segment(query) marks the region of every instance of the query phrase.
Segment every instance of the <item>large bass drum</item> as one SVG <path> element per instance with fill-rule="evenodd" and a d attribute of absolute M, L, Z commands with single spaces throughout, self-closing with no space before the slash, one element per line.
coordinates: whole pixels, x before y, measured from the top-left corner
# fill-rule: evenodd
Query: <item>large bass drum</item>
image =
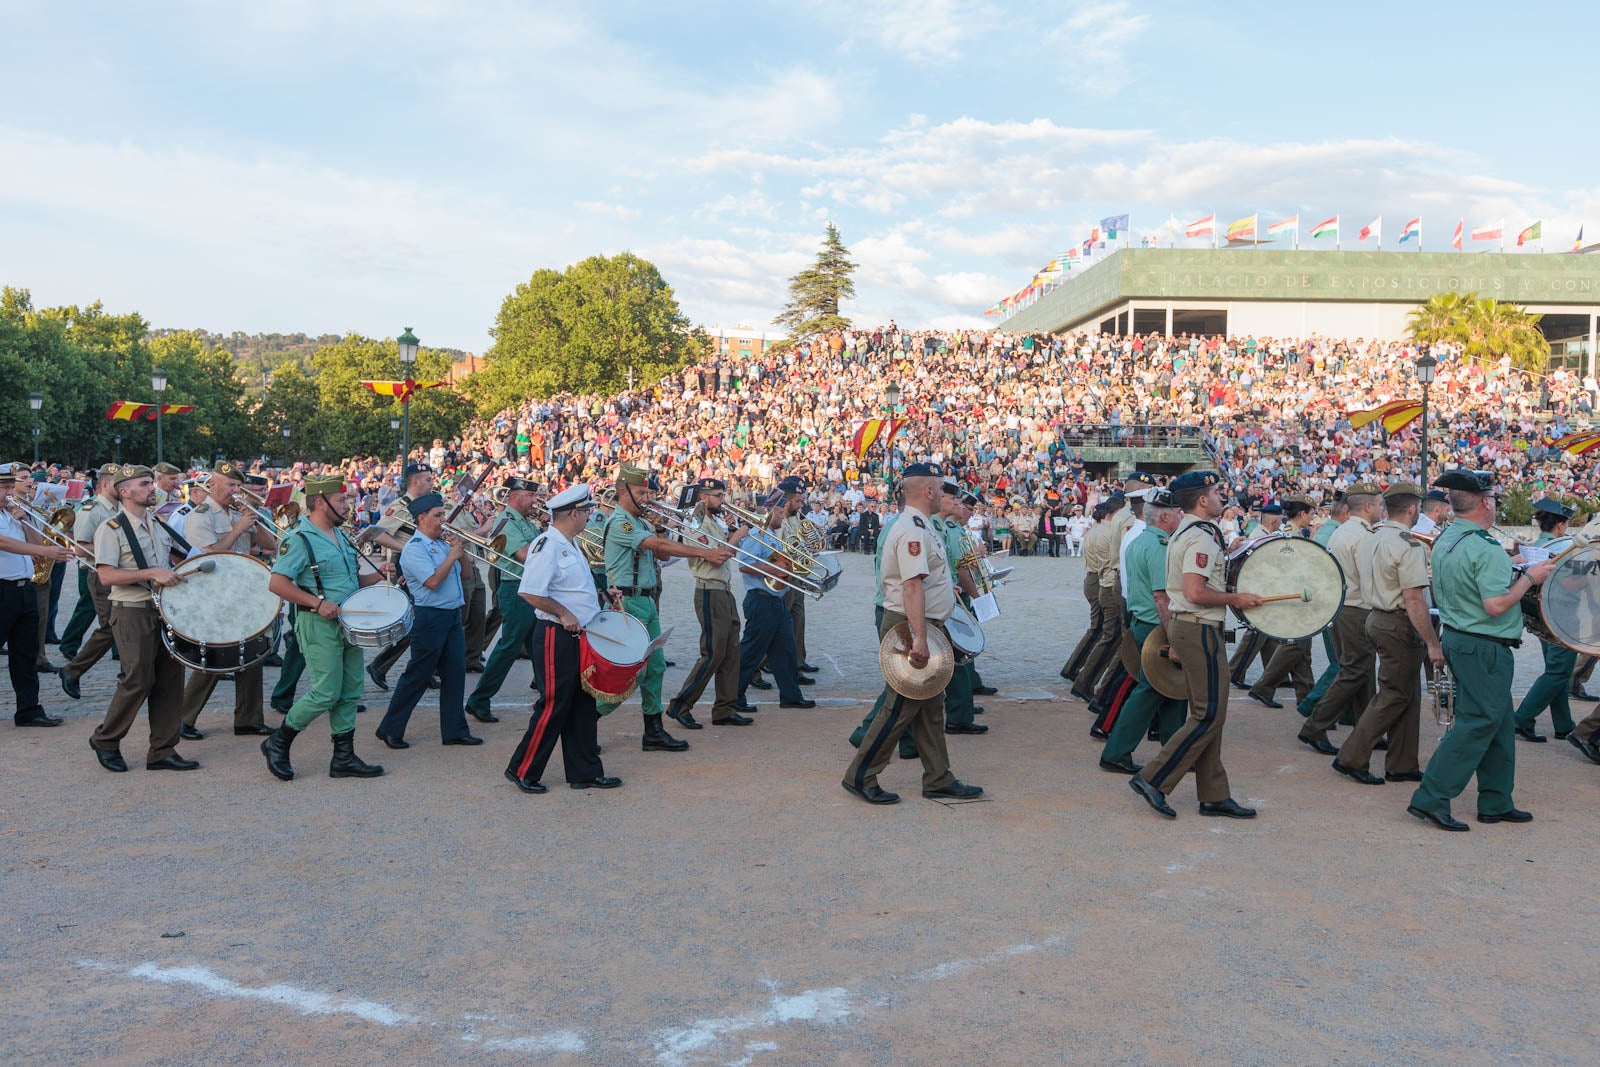
<path fill-rule="evenodd" d="M 1250 541 L 1228 555 L 1226 566 L 1226 587 L 1229 592 L 1252 593 L 1266 598 L 1293 595 L 1293 599 L 1275 600 L 1255 608 L 1233 611 L 1248 627 L 1269 638 L 1286 641 L 1297 640 L 1319 634 L 1331 625 L 1344 602 L 1345 580 L 1340 564 L 1326 548 L 1307 538 L 1272 535 Z"/>
<path fill-rule="evenodd" d="M 172 655 L 190 669 L 208 674 L 231 674 L 254 666 L 269 655 L 282 601 L 267 589 L 271 571 L 264 563 L 252 557 L 232 552 L 208 552 L 192 557 L 174 569 L 186 582 L 156 590 L 155 602 L 162 621 L 161 638 Z"/>
<path fill-rule="evenodd" d="M 1600 656 L 1600 542 L 1593 542 L 1570 549 L 1559 556 L 1551 573 L 1539 588 L 1537 610 L 1531 610 L 1527 596 L 1523 600 L 1524 623 L 1530 631 L 1581 653 Z M 1542 625 L 1543 633 L 1534 621 Z"/>

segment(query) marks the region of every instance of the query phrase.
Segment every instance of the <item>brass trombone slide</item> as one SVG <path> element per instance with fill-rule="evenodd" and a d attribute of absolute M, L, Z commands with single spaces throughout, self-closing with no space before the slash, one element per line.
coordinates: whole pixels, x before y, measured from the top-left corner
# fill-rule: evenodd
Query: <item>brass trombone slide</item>
<path fill-rule="evenodd" d="M 821 595 L 821 583 L 828 575 L 828 569 L 802 544 L 782 540 L 783 554 L 798 565 L 798 573 L 802 573 L 812 586 L 816 587 Z M 758 530 L 767 530 L 767 521 L 765 515 L 738 505 L 725 502 L 723 508 L 744 523 Z"/>
<path fill-rule="evenodd" d="M 14 497 L 8 501 L 20 523 L 36 532 L 49 544 L 70 549 L 81 559 L 93 564 L 95 559 L 94 555 L 79 544 L 53 522 L 63 510 L 71 515 L 71 508 L 57 509 L 56 514 L 48 515 L 27 500 Z M 50 572 L 57 561 L 40 558 L 34 560 L 35 572 L 32 579 L 35 584 L 43 585 L 50 580 Z"/>
<path fill-rule="evenodd" d="M 730 550 L 744 563 L 766 570 L 785 570 L 771 559 L 763 559 L 738 545 L 711 534 L 707 534 L 695 528 L 686 513 L 670 505 L 654 502 L 646 505 L 646 510 L 683 538 L 707 538 L 713 546 Z M 768 588 L 775 592 L 791 589 L 818 600 L 824 595 L 820 585 L 798 571 L 789 571 L 782 576 L 767 574 L 762 578 Z M 765 520 L 739 509 L 732 512 L 756 530 L 766 530 Z M 792 546 L 785 544 L 774 556 L 788 557 L 788 551 Z M 749 518 L 757 518 L 757 522 L 750 522 Z"/>
<path fill-rule="evenodd" d="M 236 493 L 255 516 L 257 525 L 275 539 L 280 539 L 284 533 L 298 521 L 301 511 L 300 505 L 291 501 L 282 505 L 275 509 L 268 509 L 264 498 L 246 486 L 240 485 Z"/>

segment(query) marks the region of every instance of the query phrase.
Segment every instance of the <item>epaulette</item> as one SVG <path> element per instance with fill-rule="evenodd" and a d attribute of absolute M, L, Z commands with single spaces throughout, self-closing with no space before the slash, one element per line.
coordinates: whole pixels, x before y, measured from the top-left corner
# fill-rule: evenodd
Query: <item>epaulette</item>
<path fill-rule="evenodd" d="M 926 529 L 926 525 L 923 519 L 919 516 L 913 515 L 913 523 L 917 528 Z"/>
<path fill-rule="evenodd" d="M 193 508 L 193 513 L 198 514 L 208 514 L 213 502 L 208 500 L 201 503 Z"/>
<path fill-rule="evenodd" d="M 121 516 L 119 515 L 108 520 L 104 525 L 105 525 L 120 529 L 121 527 Z"/>
<path fill-rule="evenodd" d="M 1402 528 L 1400 528 L 1400 535 L 1403 542 L 1409 545 L 1420 545 L 1422 544 L 1414 535 L 1412 531 Z"/>
<path fill-rule="evenodd" d="M 1226 540 L 1220 527 L 1208 520 L 1198 520 L 1190 525 L 1205 530 L 1214 539 L 1220 548 L 1226 548 Z"/>
<path fill-rule="evenodd" d="M 541 534 L 533 543 L 532 552 L 537 553 L 542 551 L 548 540 L 547 535 Z"/>

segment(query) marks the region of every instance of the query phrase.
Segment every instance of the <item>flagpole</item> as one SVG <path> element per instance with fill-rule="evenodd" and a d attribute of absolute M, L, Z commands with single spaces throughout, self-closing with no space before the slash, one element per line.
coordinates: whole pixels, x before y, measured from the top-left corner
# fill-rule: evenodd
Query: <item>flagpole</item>
<path fill-rule="evenodd" d="M 1212 225 L 1212 245 L 1214 251 L 1218 248 L 1217 239 L 1218 218 L 1214 208 L 1211 216 L 1213 220 Z"/>
<path fill-rule="evenodd" d="M 1341 250 L 1342 234 L 1342 220 L 1341 216 L 1336 214 L 1335 219 L 1336 252 Z"/>
<path fill-rule="evenodd" d="M 1299 250 L 1300 228 L 1298 222 L 1298 212 L 1296 215 L 1294 239 L 1294 250 Z"/>
<path fill-rule="evenodd" d="M 1420 253 L 1423 251 L 1423 240 L 1422 225 L 1419 217 L 1417 235 L 1417 252 Z"/>

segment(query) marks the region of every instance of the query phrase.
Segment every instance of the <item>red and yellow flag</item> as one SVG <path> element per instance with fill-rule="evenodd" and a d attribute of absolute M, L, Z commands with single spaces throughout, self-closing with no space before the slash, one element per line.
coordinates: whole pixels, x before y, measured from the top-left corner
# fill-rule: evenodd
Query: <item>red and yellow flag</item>
<path fill-rule="evenodd" d="M 875 444 L 882 442 L 887 450 L 898 430 L 902 428 L 906 420 L 897 419 L 875 418 L 864 420 L 855 433 L 851 442 L 851 448 L 859 460 L 864 459 L 866 452 Z"/>
<path fill-rule="evenodd" d="M 404 402 L 420 390 L 438 387 L 447 384 L 443 381 L 420 382 L 410 379 L 402 381 L 384 381 L 364 380 L 360 383 L 381 396 L 392 396 Z"/>
<path fill-rule="evenodd" d="M 116 420 L 131 421 L 142 418 L 152 422 L 156 417 L 156 405 L 123 400 L 113 402 L 106 415 L 108 420 Z M 194 410 L 194 405 L 163 405 L 160 414 L 167 415 L 183 414 Z"/>
<path fill-rule="evenodd" d="M 1422 401 L 1406 400 L 1391 402 L 1372 409 L 1348 412 L 1347 417 L 1352 427 L 1358 429 L 1377 421 L 1390 433 L 1396 432 L 1418 417 L 1422 411 Z"/>
<path fill-rule="evenodd" d="M 1590 430 L 1572 433 L 1546 442 L 1548 447 L 1560 448 L 1574 454 L 1584 454 L 1600 445 L 1600 432 Z"/>

